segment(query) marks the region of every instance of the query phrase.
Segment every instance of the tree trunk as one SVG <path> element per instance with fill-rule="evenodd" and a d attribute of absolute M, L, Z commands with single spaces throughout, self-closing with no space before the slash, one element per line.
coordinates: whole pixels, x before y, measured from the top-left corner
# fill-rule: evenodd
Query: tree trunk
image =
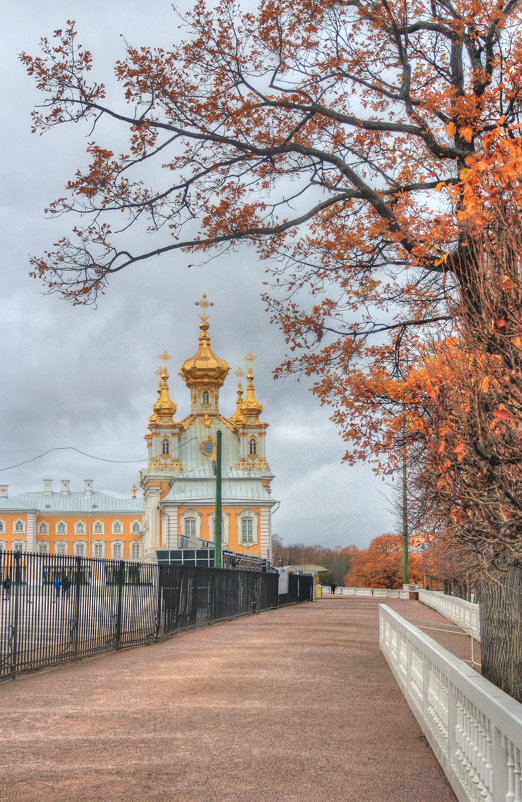
<path fill-rule="evenodd" d="M 518 566 L 505 572 L 500 572 L 493 578 L 482 578 L 477 585 L 478 600 L 480 604 L 481 624 L 481 635 L 482 675 L 498 687 L 522 703 L 522 565 Z"/>

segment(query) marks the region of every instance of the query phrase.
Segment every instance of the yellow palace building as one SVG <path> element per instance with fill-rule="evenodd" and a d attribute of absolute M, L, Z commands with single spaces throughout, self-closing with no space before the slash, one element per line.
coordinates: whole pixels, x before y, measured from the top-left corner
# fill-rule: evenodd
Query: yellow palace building
<path fill-rule="evenodd" d="M 45 479 L 42 492 L 30 492 L 9 498 L 7 485 L 0 486 L 0 550 L 16 550 L 55 554 L 155 561 L 157 549 L 199 548 L 213 546 L 216 484 L 215 469 L 217 430 L 222 432 L 222 536 L 224 548 L 242 554 L 271 559 L 271 513 L 276 503 L 271 496 L 270 485 L 273 477 L 266 459 L 265 443 L 268 424 L 260 420 L 262 405 L 255 396 L 251 353 L 247 357 L 246 389 L 242 387 L 243 371 L 239 368 L 236 409 L 228 419 L 219 412 L 219 392 L 229 372 L 228 364 L 213 353 L 210 342 L 207 298 L 202 296 L 199 341 L 196 353 L 182 364 L 180 374 L 190 393 L 190 413 L 179 421 L 175 420 L 177 406 L 169 396 L 167 361 L 171 358 L 165 351 L 160 358 L 158 393 L 145 438 L 148 452 L 147 468 L 139 473 L 144 500 L 135 498 L 137 487 L 132 488 L 133 498 L 119 499 L 93 490 L 93 480 L 85 480 L 82 492 L 71 492 L 69 480 L 62 480 L 60 489 L 54 491 L 52 480 Z"/>

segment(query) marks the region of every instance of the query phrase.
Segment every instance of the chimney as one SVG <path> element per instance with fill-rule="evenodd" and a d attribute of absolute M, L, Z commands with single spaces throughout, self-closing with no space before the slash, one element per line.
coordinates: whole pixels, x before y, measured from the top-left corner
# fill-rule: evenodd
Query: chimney
<path fill-rule="evenodd" d="M 84 479 L 84 494 L 89 496 L 92 495 L 93 491 L 93 480 L 91 479 Z"/>
<path fill-rule="evenodd" d="M 47 494 L 53 493 L 52 492 L 52 484 L 53 480 L 51 479 L 44 479 L 43 482 L 43 492 Z"/>
<path fill-rule="evenodd" d="M 70 494 L 70 490 L 69 486 L 70 484 L 70 480 L 61 480 L 61 493 L 65 495 L 69 495 Z"/>
<path fill-rule="evenodd" d="M 0 485 L 0 498 L 8 498 L 8 489 L 9 485 Z"/>

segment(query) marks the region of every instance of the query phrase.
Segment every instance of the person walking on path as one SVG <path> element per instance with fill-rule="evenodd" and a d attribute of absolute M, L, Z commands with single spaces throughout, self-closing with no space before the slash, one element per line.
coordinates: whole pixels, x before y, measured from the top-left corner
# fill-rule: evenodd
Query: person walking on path
<path fill-rule="evenodd" d="M 330 587 L 332 595 L 334 595 L 337 587 L 335 583 L 331 583 Z"/>
<path fill-rule="evenodd" d="M 4 579 L 3 584 L 3 588 L 5 595 L 4 599 L 10 599 L 11 589 L 11 580 L 8 574 Z"/>
<path fill-rule="evenodd" d="M 70 581 L 67 575 L 65 575 L 62 580 L 61 587 L 62 585 L 62 597 L 66 597 L 68 594 L 70 587 Z"/>
<path fill-rule="evenodd" d="M 54 585 L 56 593 L 56 598 L 59 598 L 60 592 L 60 579 L 57 577 L 54 582 Z"/>

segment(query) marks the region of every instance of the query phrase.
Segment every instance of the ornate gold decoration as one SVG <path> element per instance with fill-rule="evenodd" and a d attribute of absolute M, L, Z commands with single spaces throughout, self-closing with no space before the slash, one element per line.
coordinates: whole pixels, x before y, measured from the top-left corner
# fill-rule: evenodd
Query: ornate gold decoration
<path fill-rule="evenodd" d="M 216 441 L 209 436 L 204 440 L 200 443 L 200 449 L 203 455 L 209 459 L 215 459 L 216 455 Z M 212 444 L 212 452 L 210 449 L 207 444 Z M 208 451 L 205 450 L 205 447 L 207 447 Z"/>
<path fill-rule="evenodd" d="M 131 488 L 132 498 L 134 499 L 136 498 L 136 494 L 138 489 L 136 485 L 134 483 L 133 486 Z"/>
<path fill-rule="evenodd" d="M 207 414 L 203 417 L 202 421 L 203 425 L 208 428 L 211 424 L 211 419 L 209 415 Z"/>
<path fill-rule="evenodd" d="M 240 425 L 245 420 L 242 413 L 241 408 L 243 401 L 243 392 L 241 379 L 245 374 L 240 368 L 233 374 L 238 376 L 237 401 L 235 413 L 231 416 L 230 421 L 236 425 Z"/>
<path fill-rule="evenodd" d="M 210 345 L 210 338 L 208 332 L 209 326 L 206 307 L 214 305 L 207 301 L 205 294 L 201 302 L 195 304 L 202 307 L 204 313 L 200 317 L 200 327 L 199 346 L 195 355 L 183 363 L 180 374 L 189 388 L 208 386 L 208 389 L 222 386 L 229 370 L 228 364 L 212 352 Z"/>
<path fill-rule="evenodd" d="M 240 410 L 241 415 L 250 422 L 258 421 L 260 413 L 262 412 L 263 406 L 255 397 L 254 390 L 252 365 L 252 361 L 256 359 L 250 352 L 245 358 L 249 363 L 249 369 L 247 375 L 247 384 L 246 397 L 241 405 Z"/>
<path fill-rule="evenodd" d="M 254 457 L 253 459 L 249 459 L 241 458 L 236 465 L 237 469 L 249 471 L 255 470 L 270 471 L 269 465 L 264 458 L 258 458 Z"/>
<path fill-rule="evenodd" d="M 176 404 L 170 399 L 169 392 L 168 379 L 169 375 L 166 366 L 167 359 L 172 358 L 165 352 L 158 358 L 164 361 L 164 365 L 154 372 L 160 376 L 160 380 L 157 391 L 158 395 L 158 399 L 153 407 L 154 411 L 149 420 L 149 428 L 160 425 L 163 423 L 173 423 L 173 417 L 177 408 Z"/>
<path fill-rule="evenodd" d="M 166 455 L 150 459 L 148 467 L 148 471 L 172 471 L 181 472 L 183 469 L 182 463 L 177 458 L 173 458 Z"/>

